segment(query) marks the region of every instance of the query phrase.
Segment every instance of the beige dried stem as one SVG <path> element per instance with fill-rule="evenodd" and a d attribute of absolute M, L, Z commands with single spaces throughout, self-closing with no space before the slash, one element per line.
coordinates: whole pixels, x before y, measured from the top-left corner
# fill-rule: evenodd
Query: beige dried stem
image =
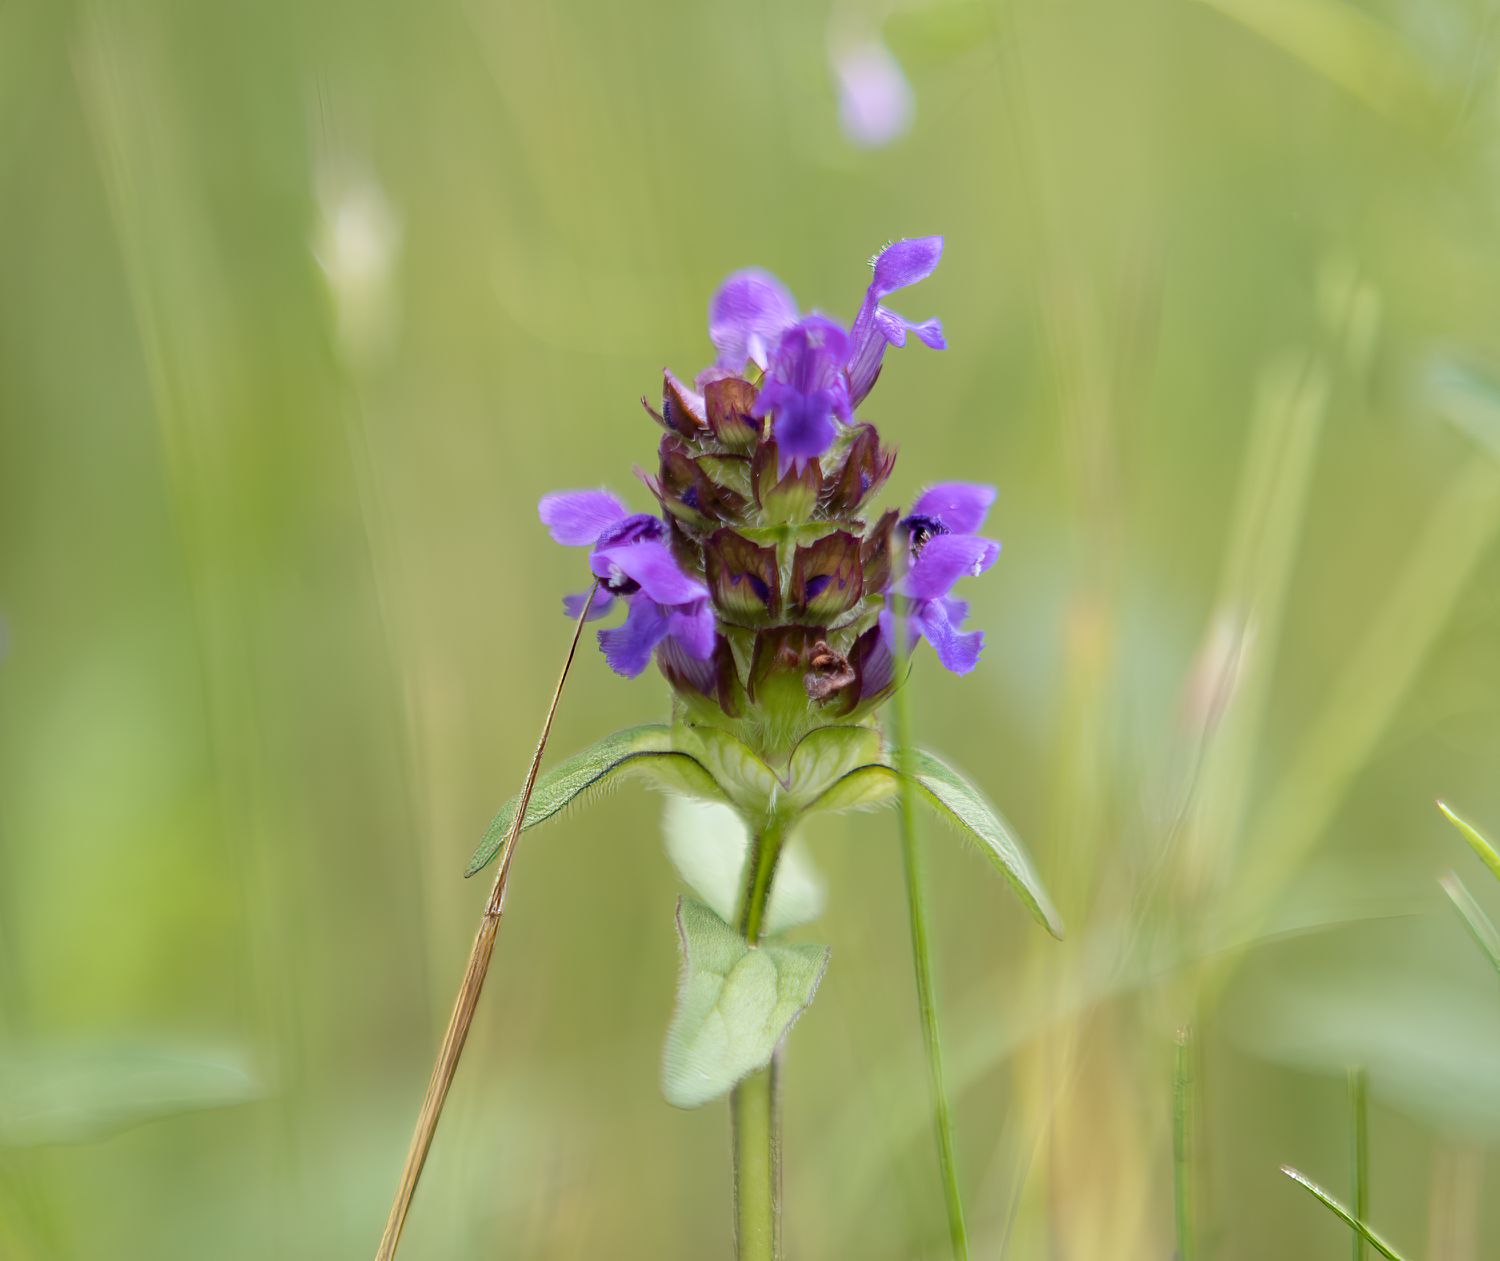
<path fill-rule="evenodd" d="M 466 1042 L 492 956 L 503 912 L 508 876 L 558 705 L 597 589 L 597 583 L 590 590 L 575 625 L 568 652 L 554 690 L 541 733 L 518 798 L 516 813 L 502 849 L 498 868 L 421 1107 L 395 1197 L 376 1256 L 376 1261 L 393 1261 L 440 1116 Z"/>

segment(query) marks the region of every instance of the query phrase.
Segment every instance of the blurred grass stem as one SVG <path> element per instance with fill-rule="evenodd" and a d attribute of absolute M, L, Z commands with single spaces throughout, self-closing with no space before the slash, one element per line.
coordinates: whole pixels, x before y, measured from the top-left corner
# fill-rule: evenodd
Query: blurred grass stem
<path fill-rule="evenodd" d="M 1177 1247 L 1177 1261 L 1192 1261 L 1196 1256 L 1194 1150 L 1193 1133 L 1195 1121 L 1192 1029 L 1185 1027 L 1177 1032 L 1173 1093 L 1174 1206 Z"/>
<path fill-rule="evenodd" d="M 577 621 L 519 797 L 512 828 L 503 848 L 498 868 L 421 1107 L 395 1198 L 376 1255 L 376 1261 L 390 1261 L 395 1257 L 417 1185 L 466 1042 L 493 953 L 503 911 L 508 875 L 563 689 L 598 588 L 597 582 L 589 591 Z"/>

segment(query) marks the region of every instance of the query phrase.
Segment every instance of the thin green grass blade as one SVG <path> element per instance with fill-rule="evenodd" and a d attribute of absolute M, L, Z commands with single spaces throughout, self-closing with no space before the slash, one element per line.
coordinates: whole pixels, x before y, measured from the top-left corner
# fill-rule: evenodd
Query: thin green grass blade
<path fill-rule="evenodd" d="M 1177 1032 L 1173 1092 L 1174 1203 L 1178 1261 L 1194 1261 L 1197 1255 L 1195 1224 L 1195 1186 L 1193 1152 L 1193 1130 L 1195 1124 L 1192 1033 L 1191 1028 L 1185 1027 Z"/>
<path fill-rule="evenodd" d="M 1349 1070 L 1348 1080 L 1351 1115 L 1351 1159 L 1354 1189 L 1355 1216 L 1362 1221 L 1369 1217 L 1368 1093 L 1366 1073 L 1363 1068 L 1356 1067 Z M 1366 1239 L 1356 1230 L 1353 1235 L 1351 1254 L 1354 1261 L 1366 1261 Z"/>
<path fill-rule="evenodd" d="M 1475 900 L 1457 875 L 1450 873 L 1439 878 L 1439 883 L 1459 914 L 1476 943 L 1485 954 L 1492 966 L 1500 975 L 1500 932 L 1485 912 Z"/>
<path fill-rule="evenodd" d="M 1296 1169 L 1283 1165 L 1281 1171 L 1305 1189 L 1353 1230 L 1360 1237 L 1390 1261 L 1409 1261 L 1368 1225 L 1357 1217 L 1326 1190 Z"/>
<path fill-rule="evenodd" d="M 1471 824 L 1456 813 L 1442 800 L 1436 802 L 1437 807 L 1459 832 L 1475 853 L 1485 864 L 1496 878 L 1500 880 L 1500 853 L 1492 843 Z"/>

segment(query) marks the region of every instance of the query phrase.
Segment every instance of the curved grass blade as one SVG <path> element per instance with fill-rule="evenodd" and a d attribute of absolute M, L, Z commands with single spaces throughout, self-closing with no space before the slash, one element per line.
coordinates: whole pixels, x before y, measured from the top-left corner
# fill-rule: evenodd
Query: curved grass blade
<path fill-rule="evenodd" d="M 1325 1189 L 1291 1166 L 1282 1165 L 1282 1172 L 1304 1188 L 1389 1261 L 1407 1261 L 1407 1259 L 1370 1227 L 1359 1219 Z"/>
<path fill-rule="evenodd" d="M 1440 800 L 1435 803 L 1440 811 L 1460 833 L 1473 851 L 1485 864 L 1496 878 L 1500 880 L 1500 853 L 1492 843 L 1471 824 L 1456 813 L 1445 803 Z"/>
<path fill-rule="evenodd" d="M 538 780 L 532 792 L 522 830 L 528 830 L 552 818 L 582 794 L 629 770 L 654 770 L 663 781 L 693 796 L 718 801 L 723 799 L 712 778 L 696 759 L 674 748 L 671 728 L 662 724 L 648 724 L 619 731 L 566 760 Z M 514 821 L 518 798 L 513 796 L 497 812 L 466 867 L 465 876 L 474 876 L 502 852 Z"/>
<path fill-rule="evenodd" d="M 1456 874 L 1450 873 L 1439 878 L 1439 883 L 1459 914 L 1473 938 L 1496 971 L 1500 974 L 1500 933 L 1483 909 L 1479 905 Z"/>
<path fill-rule="evenodd" d="M 1348 1082 L 1351 1111 L 1351 1159 L 1354 1190 L 1354 1208 L 1356 1217 L 1362 1221 L 1369 1216 L 1369 1163 L 1367 1074 L 1363 1068 L 1356 1067 L 1349 1069 Z M 1355 1231 L 1351 1248 L 1352 1261 L 1366 1261 L 1366 1240 Z"/>

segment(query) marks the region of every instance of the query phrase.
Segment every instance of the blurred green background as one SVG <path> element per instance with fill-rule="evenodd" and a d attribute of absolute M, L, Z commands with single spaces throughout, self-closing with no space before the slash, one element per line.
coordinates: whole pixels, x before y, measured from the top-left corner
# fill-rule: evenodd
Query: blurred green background
<path fill-rule="evenodd" d="M 723 273 L 750 263 L 776 270 L 804 303 L 852 319 L 869 254 L 894 235 L 946 234 L 944 265 L 897 307 L 943 318 L 952 349 L 895 353 L 866 411 L 903 450 L 889 499 L 943 476 L 996 482 L 1002 562 L 967 594 L 990 641 L 978 672 L 958 681 L 921 659 L 913 688 L 916 735 L 965 769 L 1025 835 L 1071 929 L 1053 944 L 956 836 L 928 830 L 964 1186 L 978 1255 L 1088 1260 L 1171 1256 L 1173 1034 L 1191 1022 L 1198 1055 L 1201 1255 L 1231 1259 L 1347 1256 L 1347 1232 L 1277 1171 L 1283 1161 L 1348 1194 L 1346 1065 L 1371 1069 L 1374 1222 L 1413 1257 L 1484 1258 L 1500 1249 L 1500 986 L 1434 883 L 1450 867 L 1494 913 L 1500 891 L 1430 804 L 1440 795 L 1495 833 L 1500 822 L 1500 347 L 1500 21 L 1495 0 L 1017 0 L 868 7 L 794 3 L 191 3 L 24 0 L 0 8 L 0 1248 L 4 1259 L 371 1256 L 485 890 L 459 876 L 485 821 L 520 779 L 567 636 L 556 600 L 580 575 L 534 519 L 544 490 L 608 483 L 647 506 L 630 467 L 651 462 L 655 435 L 635 400 L 707 361 L 704 304 Z M 658 1098 L 657 1061 L 678 967 L 658 798 L 634 786 L 537 832 L 518 862 L 495 968 L 413 1214 L 402 1257 L 715 1257 L 729 1252 L 726 1110 L 675 1113 Z M 881 814 L 820 822 L 812 846 L 831 884 L 828 978 L 788 1045 L 786 1234 L 794 1257 L 945 1257 L 893 819 Z M 910 80 L 911 130 L 872 150 L 841 132 L 832 51 L 851 35 L 883 38 Z M 589 652 L 564 696 L 553 756 L 666 710 L 660 679 L 618 680 Z"/>

